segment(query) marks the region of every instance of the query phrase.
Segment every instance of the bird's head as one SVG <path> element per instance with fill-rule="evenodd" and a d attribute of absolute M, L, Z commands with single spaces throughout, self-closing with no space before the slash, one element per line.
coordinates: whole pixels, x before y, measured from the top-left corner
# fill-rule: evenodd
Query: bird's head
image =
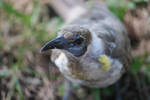
<path fill-rule="evenodd" d="M 71 25 L 73 26 L 68 26 L 64 28 L 58 32 L 58 37 L 52 40 L 47 43 L 41 48 L 41 52 L 48 51 L 46 50 L 52 49 L 56 49 L 65 50 L 71 53 L 75 56 L 78 57 L 83 55 L 87 50 L 87 48 L 91 41 L 91 34 L 89 30 L 87 28 L 75 25 Z"/>

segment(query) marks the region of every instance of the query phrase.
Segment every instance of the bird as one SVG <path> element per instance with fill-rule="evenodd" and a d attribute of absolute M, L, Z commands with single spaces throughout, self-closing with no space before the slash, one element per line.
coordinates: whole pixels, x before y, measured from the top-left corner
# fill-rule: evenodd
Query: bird
<path fill-rule="evenodd" d="M 52 62 L 56 65 L 59 70 L 64 76 L 66 79 L 73 83 L 75 83 L 86 86 L 92 88 L 99 88 L 106 87 L 113 84 L 120 79 L 121 76 L 128 70 L 131 63 L 131 50 L 130 41 L 128 37 L 128 33 L 125 27 L 121 21 L 111 12 L 108 9 L 105 5 L 100 5 L 98 4 L 93 7 L 89 9 L 86 13 L 81 16 L 58 31 L 58 34 L 56 38 L 48 42 L 41 48 L 41 52 L 51 51 L 50 52 L 50 57 Z"/>

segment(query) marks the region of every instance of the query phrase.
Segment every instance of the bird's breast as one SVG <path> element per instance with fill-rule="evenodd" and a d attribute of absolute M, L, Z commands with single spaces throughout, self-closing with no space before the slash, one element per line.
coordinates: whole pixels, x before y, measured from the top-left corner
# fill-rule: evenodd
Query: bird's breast
<path fill-rule="evenodd" d="M 120 78 L 121 74 L 121 70 L 123 66 L 122 65 L 119 61 L 115 59 L 111 59 L 111 58 L 105 55 L 101 55 L 99 59 L 96 60 L 98 61 L 92 60 L 91 60 L 87 58 L 80 59 L 80 61 L 79 62 L 74 59 L 73 56 L 66 55 L 66 53 L 62 52 L 58 52 L 60 53 L 56 53 L 57 55 L 53 61 L 55 64 L 59 69 L 62 74 L 68 79 L 73 82 L 78 83 L 84 85 L 86 85 L 90 87 L 102 87 L 107 86 L 113 83 Z"/>

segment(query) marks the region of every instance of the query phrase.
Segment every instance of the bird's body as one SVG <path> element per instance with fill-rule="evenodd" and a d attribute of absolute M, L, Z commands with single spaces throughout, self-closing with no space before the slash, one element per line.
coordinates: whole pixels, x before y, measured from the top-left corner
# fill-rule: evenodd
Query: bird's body
<path fill-rule="evenodd" d="M 88 12 L 79 18 L 77 19 L 69 25 L 61 29 L 58 34 L 57 40 L 53 40 L 45 45 L 42 49 L 42 51 L 44 51 L 48 49 L 51 49 L 51 59 L 53 63 L 57 66 L 62 74 L 69 80 L 76 83 L 90 87 L 104 87 L 112 84 L 117 81 L 129 66 L 130 62 L 130 44 L 125 27 L 123 25 L 105 6 L 101 5 L 102 6 L 96 6 L 88 11 Z M 61 42 L 64 41 L 66 42 Z"/>

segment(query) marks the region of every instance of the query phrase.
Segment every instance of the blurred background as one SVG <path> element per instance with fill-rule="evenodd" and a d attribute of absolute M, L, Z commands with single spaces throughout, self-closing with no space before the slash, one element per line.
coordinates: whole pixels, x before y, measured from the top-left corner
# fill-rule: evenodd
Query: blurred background
<path fill-rule="evenodd" d="M 78 5 L 82 7 L 84 12 L 84 5 L 85 1 L 88 6 L 91 6 L 95 0 L 86 0 L 81 2 L 77 2 L 76 0 L 63 0 L 66 2 L 59 2 L 52 0 L 0 0 L 0 100 L 60 100 L 64 94 L 64 78 L 59 72 L 57 68 L 55 68 L 53 64 L 49 63 L 49 56 L 40 54 L 40 48 L 48 41 L 56 37 L 57 31 L 62 27 L 66 25 L 68 19 L 65 15 L 70 11 L 68 10 L 64 10 L 64 4 L 69 4 L 68 8 Z M 150 100 L 150 0 L 102 0 L 100 1 L 105 2 L 109 9 L 126 25 L 132 45 L 132 55 L 133 61 L 130 70 L 119 80 L 120 88 L 120 93 L 122 100 Z M 93 100 L 93 93 L 89 89 L 75 85 L 73 88 L 71 100 Z M 104 88 L 100 89 L 100 94 L 101 100 L 116 100 L 116 93 L 114 85 Z M 70 1 L 76 1 L 72 2 L 70 5 Z"/>

